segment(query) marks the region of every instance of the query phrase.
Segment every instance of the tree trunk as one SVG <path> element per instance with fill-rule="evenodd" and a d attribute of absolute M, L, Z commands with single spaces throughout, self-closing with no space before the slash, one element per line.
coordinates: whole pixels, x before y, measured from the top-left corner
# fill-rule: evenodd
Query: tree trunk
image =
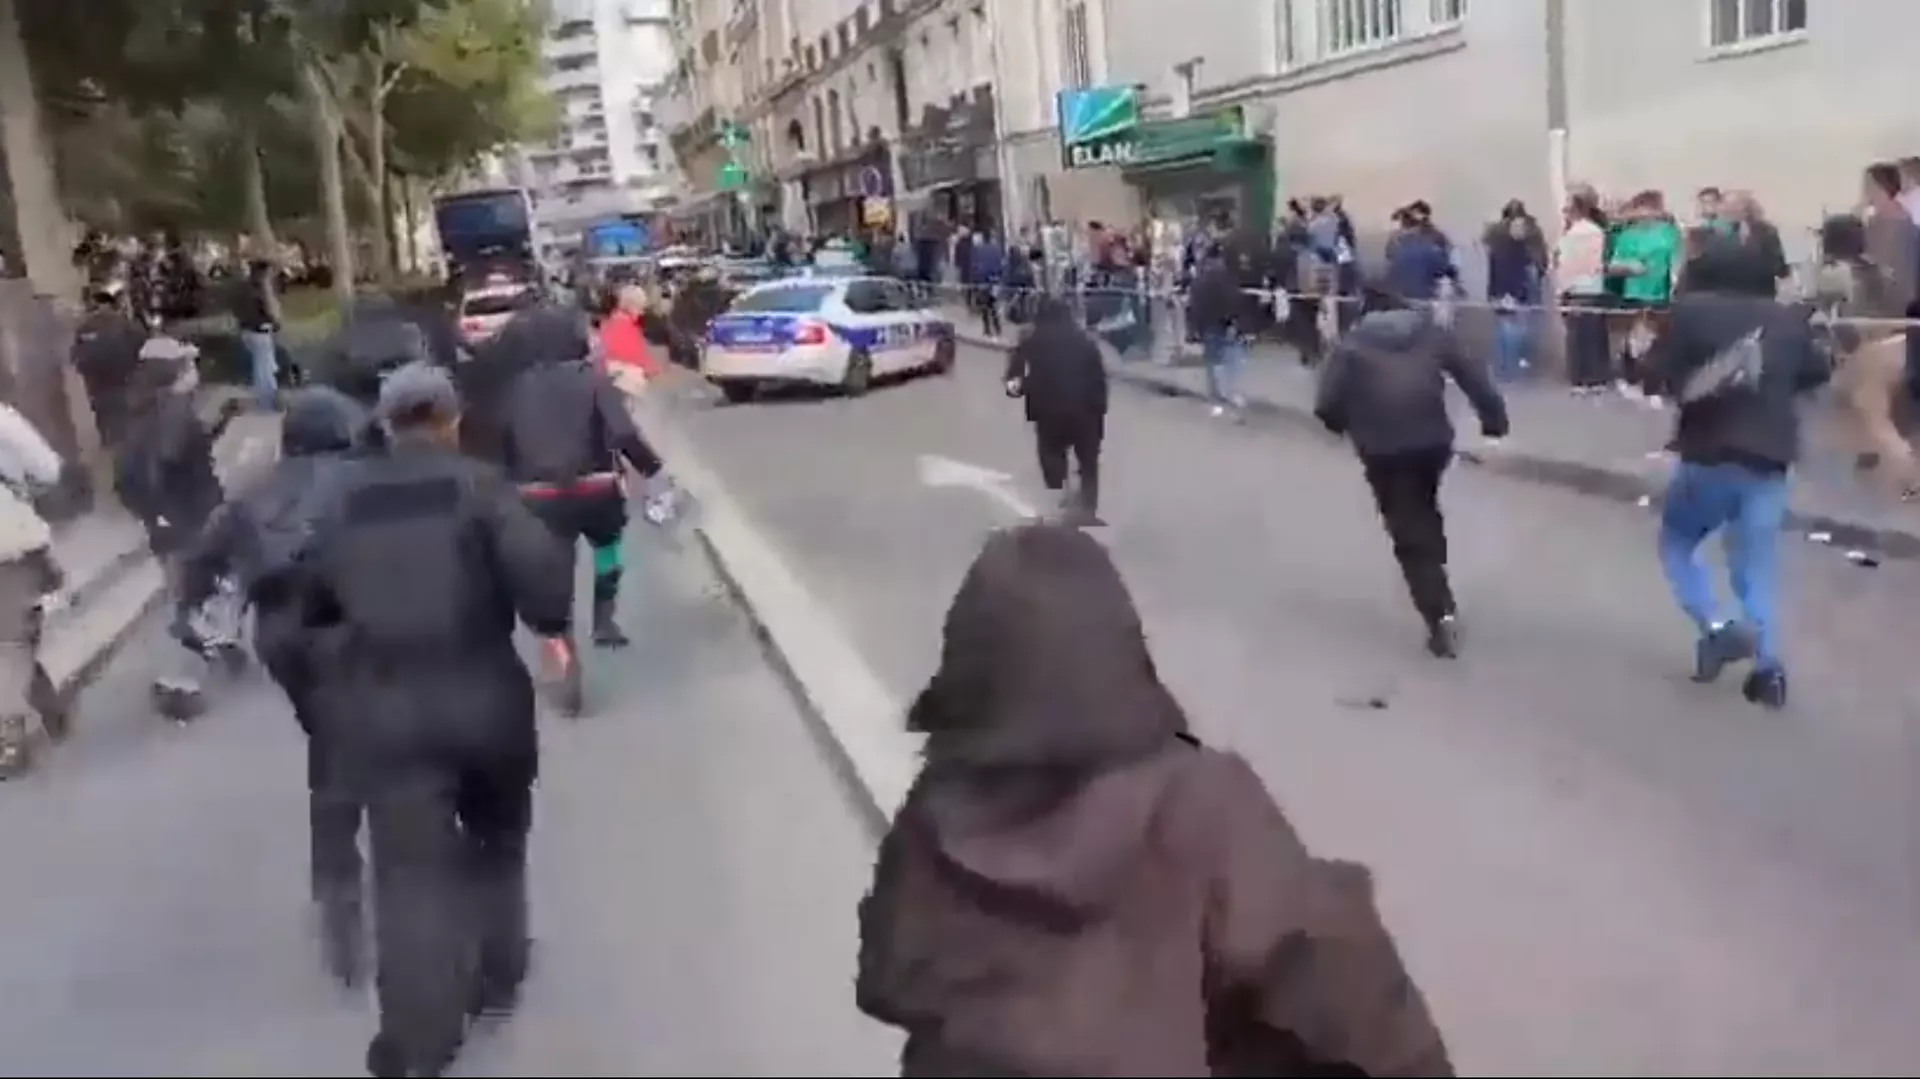
<path fill-rule="evenodd" d="M 72 266 L 66 216 L 58 196 L 50 146 L 46 142 L 38 100 L 14 0 L 0 0 L 0 135 L 6 175 L 0 177 L 10 191 L 20 251 L 7 254 L 17 259 L 37 292 L 73 305 L 79 301 L 79 282 Z"/>
<path fill-rule="evenodd" d="M 318 61 L 308 58 L 301 61 L 302 88 L 307 100 L 311 130 L 318 164 L 323 216 L 333 274 L 333 289 L 343 304 L 352 300 L 355 282 L 353 245 L 347 211 L 341 160 L 342 124 L 323 75 L 315 66 Z"/>
<path fill-rule="evenodd" d="M 372 230 L 375 258 L 382 278 L 390 280 L 396 269 L 396 263 L 387 176 L 388 145 L 387 128 L 384 118 L 385 91 L 377 88 L 371 96 L 368 123 L 368 191 L 376 227 Z"/>
<path fill-rule="evenodd" d="M 403 240 L 408 271 L 416 274 L 422 271 L 419 249 L 418 236 L 419 229 L 417 215 L 414 180 L 411 176 L 403 175 L 398 178 L 401 201 L 401 217 L 404 224 Z"/>
<path fill-rule="evenodd" d="M 258 118 L 246 109 L 238 113 L 240 129 L 240 166 L 247 228 L 251 241 L 251 250 L 244 253 L 251 258 L 276 259 L 278 250 L 267 197 L 266 182 L 258 135 Z"/>

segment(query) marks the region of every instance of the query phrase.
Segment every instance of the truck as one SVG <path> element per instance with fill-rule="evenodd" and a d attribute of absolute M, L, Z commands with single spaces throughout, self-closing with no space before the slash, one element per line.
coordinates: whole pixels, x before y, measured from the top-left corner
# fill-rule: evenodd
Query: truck
<path fill-rule="evenodd" d="M 473 190 L 441 196 L 434 200 L 434 220 L 450 284 L 455 286 L 507 276 L 530 282 L 538 281 L 539 271 L 533 232 L 533 201 L 529 190 L 519 187 Z"/>

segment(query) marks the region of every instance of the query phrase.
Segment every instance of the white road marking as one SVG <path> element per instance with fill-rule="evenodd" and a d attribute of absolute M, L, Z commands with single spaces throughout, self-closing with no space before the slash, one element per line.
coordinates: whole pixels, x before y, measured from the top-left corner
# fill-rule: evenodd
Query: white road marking
<path fill-rule="evenodd" d="M 980 493 L 1022 519 L 1042 516 L 1017 490 L 1012 475 L 937 455 L 923 455 L 918 459 L 920 482 L 930 488 L 966 488 Z"/>
<path fill-rule="evenodd" d="M 676 481 L 691 493 L 698 504 L 697 525 L 712 543 L 815 708 L 823 718 L 874 803 L 891 818 L 904 799 L 918 770 L 921 738 L 905 730 L 905 706 L 884 685 L 822 601 L 815 597 L 762 533 L 732 499 L 721 480 L 704 465 L 690 443 L 658 407 L 634 401 L 634 411 L 645 419 L 646 436 L 658 447 Z"/>

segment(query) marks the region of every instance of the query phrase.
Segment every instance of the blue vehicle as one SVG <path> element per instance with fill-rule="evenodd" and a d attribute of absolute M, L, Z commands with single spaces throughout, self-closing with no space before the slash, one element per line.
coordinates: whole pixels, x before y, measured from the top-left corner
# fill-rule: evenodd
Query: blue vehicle
<path fill-rule="evenodd" d="M 865 394 L 875 378 L 915 371 L 946 373 L 953 367 L 957 348 L 952 321 L 929 300 L 923 301 L 896 279 L 870 276 L 787 278 L 757 286 L 739 295 L 708 327 L 700 352 L 700 372 L 733 402 L 749 401 L 761 385 L 798 383 L 837 387 L 851 397 Z"/>

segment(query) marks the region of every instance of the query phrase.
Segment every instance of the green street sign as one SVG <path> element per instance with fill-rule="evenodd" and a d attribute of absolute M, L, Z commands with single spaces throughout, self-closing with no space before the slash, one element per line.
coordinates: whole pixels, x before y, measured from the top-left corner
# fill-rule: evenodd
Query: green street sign
<path fill-rule="evenodd" d="M 720 144 L 726 147 L 735 148 L 744 145 L 748 140 L 748 135 L 745 129 L 737 123 L 727 122 L 721 126 L 720 135 Z"/>
<path fill-rule="evenodd" d="M 1065 166 L 1071 169 L 1138 166 L 1215 155 L 1246 140 L 1244 115 L 1239 105 L 1177 119 L 1142 122 L 1128 129 L 1086 142 L 1063 144 Z"/>
<path fill-rule="evenodd" d="M 741 163 L 729 161 L 721 165 L 716 176 L 718 189 L 722 191 L 740 191 L 748 185 L 748 171 Z"/>

